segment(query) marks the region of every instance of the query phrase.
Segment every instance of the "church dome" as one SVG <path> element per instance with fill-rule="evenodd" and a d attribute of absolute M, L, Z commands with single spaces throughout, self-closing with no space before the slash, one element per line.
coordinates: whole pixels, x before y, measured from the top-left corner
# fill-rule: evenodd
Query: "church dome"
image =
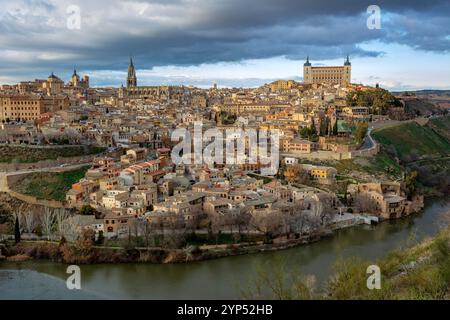
<path fill-rule="evenodd" d="M 54 75 L 53 71 L 50 76 L 49 75 L 48 79 L 58 79 L 58 77 Z"/>

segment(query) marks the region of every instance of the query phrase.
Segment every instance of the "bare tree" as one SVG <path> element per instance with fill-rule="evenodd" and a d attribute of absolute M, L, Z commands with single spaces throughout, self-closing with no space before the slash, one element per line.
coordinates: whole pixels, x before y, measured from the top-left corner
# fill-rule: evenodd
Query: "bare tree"
<path fill-rule="evenodd" d="M 307 205 L 311 212 L 312 217 L 314 217 L 318 219 L 321 225 L 326 225 L 333 218 L 334 212 L 330 203 L 327 199 L 324 199 L 320 197 L 312 197 L 306 200 Z"/>
<path fill-rule="evenodd" d="M 236 222 L 236 212 L 234 211 L 226 211 L 222 216 L 223 224 L 224 228 L 225 226 L 229 227 L 229 231 L 232 236 L 233 232 L 233 228 Z"/>
<path fill-rule="evenodd" d="M 61 237 L 65 236 L 67 230 L 66 230 L 68 226 L 67 224 L 67 220 L 70 216 L 66 210 L 62 208 L 63 209 L 58 209 L 54 210 L 55 219 L 55 223 L 58 235 Z"/>
<path fill-rule="evenodd" d="M 248 207 L 240 207 L 236 212 L 235 219 L 235 223 L 238 229 L 239 236 L 240 235 L 241 235 L 243 229 L 247 230 L 248 231 L 249 224 L 251 219 L 251 215 Z"/>
<path fill-rule="evenodd" d="M 25 211 L 26 204 L 21 204 L 18 209 L 12 212 L 12 218 L 11 222 L 13 225 L 16 221 L 16 219 L 18 219 L 21 230 L 24 230 L 26 227 L 26 223 L 25 218 L 23 214 Z"/>
<path fill-rule="evenodd" d="M 148 248 L 150 244 L 150 240 L 153 233 L 153 226 L 149 221 L 145 220 L 141 220 L 139 224 L 140 233 L 143 235 L 146 247 Z"/>
<path fill-rule="evenodd" d="M 22 212 L 21 216 L 22 218 L 22 226 L 27 233 L 31 233 L 34 231 L 38 224 L 38 218 L 36 213 L 30 210 L 25 210 L 27 211 Z"/>
<path fill-rule="evenodd" d="M 42 219 L 41 223 L 43 232 L 47 237 L 49 241 L 52 234 L 56 223 L 56 216 L 54 210 L 50 208 L 46 207 L 43 214 L 42 215 Z"/>
<path fill-rule="evenodd" d="M 140 233 L 140 223 L 141 223 L 140 219 L 133 219 L 131 222 L 130 226 L 129 227 L 132 235 L 136 240 L 139 237 Z"/>
<path fill-rule="evenodd" d="M 360 208 L 360 210 L 364 213 L 376 213 L 377 208 L 377 204 L 376 203 L 368 194 L 364 193 L 361 193 L 356 196 L 355 203 L 355 205 Z"/>
<path fill-rule="evenodd" d="M 303 212 L 295 212 L 292 217 L 291 224 L 292 231 L 300 235 L 301 235 L 305 232 L 305 228 L 307 220 L 306 214 Z"/>
<path fill-rule="evenodd" d="M 252 223 L 256 229 L 264 233 L 267 240 L 269 240 L 279 235 L 282 228 L 283 222 L 283 218 L 280 212 L 276 211 L 271 212 L 258 214 L 252 216 Z"/>
<path fill-rule="evenodd" d="M 301 235 L 304 231 L 304 229 L 306 222 L 306 215 L 304 211 L 304 205 L 303 201 L 296 201 L 298 202 L 294 202 L 294 204 L 292 208 L 292 212 L 290 220 L 290 227 L 292 231 Z"/>
<path fill-rule="evenodd" d="M 215 237 L 215 243 L 218 244 L 221 231 L 223 227 L 223 216 L 219 213 L 220 214 L 215 214 L 210 217 L 210 228 L 211 232 Z"/>
<path fill-rule="evenodd" d="M 59 209 L 56 213 L 57 226 L 59 235 L 61 237 L 63 237 L 70 241 L 76 241 L 79 236 L 82 227 L 80 223 L 80 215 L 75 214 L 71 214 L 64 209 Z"/>
<path fill-rule="evenodd" d="M 165 235 L 164 240 L 165 244 L 169 247 L 175 248 L 179 248 L 183 246 L 185 242 L 186 238 L 186 232 L 184 219 L 183 215 L 174 214 L 168 222 L 168 228 L 169 232 Z"/>
<path fill-rule="evenodd" d="M 286 169 L 283 174 L 286 179 L 289 183 L 299 183 L 303 184 L 308 182 L 309 180 L 309 175 L 308 171 L 304 169 L 304 167 L 300 164 L 295 164 L 293 165 L 288 165 Z"/>

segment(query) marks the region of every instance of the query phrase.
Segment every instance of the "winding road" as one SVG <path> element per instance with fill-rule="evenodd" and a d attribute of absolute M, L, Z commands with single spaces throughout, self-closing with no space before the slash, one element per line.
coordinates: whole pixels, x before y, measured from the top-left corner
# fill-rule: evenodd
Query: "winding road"
<path fill-rule="evenodd" d="M 370 149 L 376 146 L 377 142 L 375 141 L 371 135 L 372 131 L 376 129 L 380 129 L 407 123 L 414 122 L 418 123 L 419 125 L 423 126 L 427 124 L 429 120 L 429 118 L 423 117 L 420 117 L 409 120 L 402 121 L 394 120 L 387 120 L 374 122 L 370 123 L 366 136 L 362 145 L 360 149 L 358 150 L 365 150 Z"/>

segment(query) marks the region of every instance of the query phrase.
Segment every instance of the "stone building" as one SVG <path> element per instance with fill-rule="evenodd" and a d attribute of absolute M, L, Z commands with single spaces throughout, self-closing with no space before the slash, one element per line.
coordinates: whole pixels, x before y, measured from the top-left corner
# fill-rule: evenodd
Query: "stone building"
<path fill-rule="evenodd" d="M 30 121 L 39 120 L 42 115 L 49 112 L 54 112 L 68 109 L 70 104 L 69 98 L 66 96 L 45 96 L 30 94 L 0 94 L 0 121 L 5 121 L 5 122 L 17 120 L 24 121 Z"/>
<path fill-rule="evenodd" d="M 15 120 L 33 120 L 38 119 L 41 114 L 45 112 L 44 101 L 42 97 L 35 95 L 28 94 L 26 95 L 11 95 L 8 94 L 4 95 L 0 95 L 0 121 L 5 121 L 7 122 Z"/>
<path fill-rule="evenodd" d="M 310 84 L 320 83 L 339 84 L 344 86 L 351 83 L 351 64 L 347 55 L 347 60 L 345 61 L 343 66 L 312 66 L 310 62 L 308 57 L 306 62 L 304 63 L 303 72 L 303 82 Z"/>

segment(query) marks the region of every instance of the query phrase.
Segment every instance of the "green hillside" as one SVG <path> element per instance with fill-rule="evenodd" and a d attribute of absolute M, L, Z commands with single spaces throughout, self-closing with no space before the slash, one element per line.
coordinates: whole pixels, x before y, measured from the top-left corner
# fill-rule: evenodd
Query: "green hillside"
<path fill-rule="evenodd" d="M 27 195 L 33 196 L 40 199 L 64 201 L 67 192 L 71 187 L 75 183 L 85 176 L 86 171 L 89 169 L 89 166 L 83 166 L 81 168 L 69 171 L 61 172 L 36 172 L 28 174 L 18 181 L 12 187 L 13 190 Z"/>
<path fill-rule="evenodd" d="M 441 117 L 432 119 L 429 123 L 428 126 L 429 126 L 436 131 L 436 132 L 450 141 L 450 116 L 445 116 L 447 117 Z"/>
<path fill-rule="evenodd" d="M 388 147 L 395 149 L 398 156 L 403 162 L 411 162 L 416 160 L 450 156 L 450 141 L 433 129 L 437 125 L 443 128 L 450 125 L 450 117 L 433 119 L 431 123 L 424 126 L 421 126 L 415 122 L 411 122 L 377 130 L 374 131 L 372 135 L 377 141 Z"/>
<path fill-rule="evenodd" d="M 408 100 L 405 101 L 405 105 L 406 111 L 410 112 L 419 116 L 422 115 L 426 115 L 438 112 L 441 112 L 441 109 L 437 106 L 428 100 L 423 98 L 416 98 L 418 99 Z"/>

